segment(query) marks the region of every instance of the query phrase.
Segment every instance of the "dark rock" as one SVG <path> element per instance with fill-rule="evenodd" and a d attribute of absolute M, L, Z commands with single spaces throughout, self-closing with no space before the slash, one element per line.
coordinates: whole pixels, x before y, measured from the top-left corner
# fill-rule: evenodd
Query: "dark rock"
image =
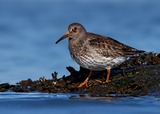
<path fill-rule="evenodd" d="M 9 89 L 10 85 L 7 83 L 2 83 L 4 84 L 0 84 L 0 90 L 2 88 Z"/>

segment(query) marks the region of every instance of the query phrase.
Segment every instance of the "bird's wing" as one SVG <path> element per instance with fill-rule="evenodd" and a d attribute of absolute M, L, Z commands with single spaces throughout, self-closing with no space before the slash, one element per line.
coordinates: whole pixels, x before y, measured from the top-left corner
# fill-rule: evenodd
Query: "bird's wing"
<path fill-rule="evenodd" d="M 92 48 L 93 49 L 98 53 L 102 55 L 102 56 L 109 57 L 125 56 L 128 57 L 132 56 L 136 54 L 139 54 L 145 52 L 145 51 L 138 50 L 129 46 L 126 45 L 115 40 L 111 38 L 102 36 L 100 35 L 96 35 L 95 34 L 96 38 L 91 38 L 91 40 L 89 40 L 89 44 Z"/>

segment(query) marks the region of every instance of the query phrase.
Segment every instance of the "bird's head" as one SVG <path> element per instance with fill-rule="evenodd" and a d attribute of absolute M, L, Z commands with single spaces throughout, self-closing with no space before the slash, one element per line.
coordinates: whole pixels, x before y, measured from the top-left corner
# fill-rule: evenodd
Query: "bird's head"
<path fill-rule="evenodd" d="M 86 34 L 86 30 L 85 29 L 81 24 L 77 23 L 74 23 L 70 24 L 68 28 L 68 32 L 57 41 L 56 44 L 62 40 L 68 37 L 71 39 L 78 39 L 82 37 Z"/>

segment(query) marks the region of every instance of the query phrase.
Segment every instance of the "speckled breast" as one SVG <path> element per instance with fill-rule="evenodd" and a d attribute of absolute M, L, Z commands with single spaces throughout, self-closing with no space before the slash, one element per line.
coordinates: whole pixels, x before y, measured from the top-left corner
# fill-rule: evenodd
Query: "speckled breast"
<path fill-rule="evenodd" d="M 115 67 L 116 67 L 121 64 L 125 61 L 126 61 L 127 58 L 123 56 L 119 57 L 113 57 L 115 58 L 109 57 L 105 57 L 100 55 L 95 52 L 91 51 L 93 52 L 89 52 L 85 53 L 85 52 L 81 50 L 82 51 L 77 51 L 77 50 L 72 48 L 72 50 L 70 47 L 70 52 L 71 56 L 81 67 L 91 70 L 97 71 L 101 71 L 107 69 L 111 69 Z"/>

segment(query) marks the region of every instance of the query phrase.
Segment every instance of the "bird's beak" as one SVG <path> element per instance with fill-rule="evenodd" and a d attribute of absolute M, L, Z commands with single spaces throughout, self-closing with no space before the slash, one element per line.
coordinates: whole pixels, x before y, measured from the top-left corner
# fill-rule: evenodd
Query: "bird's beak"
<path fill-rule="evenodd" d="M 56 44 L 67 37 L 71 36 L 70 35 L 70 33 L 68 31 L 66 34 L 59 39 L 56 43 Z"/>

